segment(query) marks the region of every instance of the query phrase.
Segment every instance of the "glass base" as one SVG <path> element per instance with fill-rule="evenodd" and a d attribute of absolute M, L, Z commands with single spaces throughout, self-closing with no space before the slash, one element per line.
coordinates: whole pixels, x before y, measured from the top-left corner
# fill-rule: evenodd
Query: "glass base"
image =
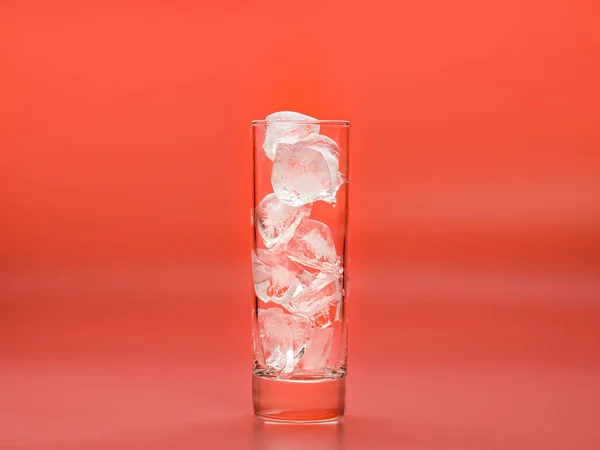
<path fill-rule="evenodd" d="M 318 422 L 333 421 L 342 417 L 345 409 L 345 376 L 338 377 L 313 379 L 309 378 L 283 380 L 270 376 L 254 373 L 253 378 L 253 392 L 254 412 L 259 418 L 270 421 L 289 422 Z"/>

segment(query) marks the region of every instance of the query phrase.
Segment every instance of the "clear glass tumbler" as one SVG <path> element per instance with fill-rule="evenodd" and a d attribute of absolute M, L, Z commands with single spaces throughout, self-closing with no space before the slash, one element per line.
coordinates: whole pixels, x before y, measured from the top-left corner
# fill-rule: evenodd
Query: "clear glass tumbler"
<path fill-rule="evenodd" d="M 348 222 L 348 164 L 349 122 L 340 120 L 287 120 L 271 121 L 257 120 L 252 122 L 252 137 L 254 160 L 254 188 L 252 269 L 255 294 L 253 317 L 253 398 L 255 414 L 264 419 L 279 421 L 329 421 L 343 416 L 345 407 L 345 383 L 347 352 L 347 312 L 346 297 L 348 276 L 345 263 Z"/>

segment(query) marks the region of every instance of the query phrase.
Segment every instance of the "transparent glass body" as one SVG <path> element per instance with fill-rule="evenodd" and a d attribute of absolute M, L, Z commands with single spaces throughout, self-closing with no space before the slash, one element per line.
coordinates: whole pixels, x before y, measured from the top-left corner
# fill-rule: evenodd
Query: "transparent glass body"
<path fill-rule="evenodd" d="M 252 137 L 254 160 L 254 186 L 252 270 L 255 295 L 253 315 L 253 395 L 255 414 L 265 419 L 283 421 L 323 421 L 336 419 L 344 415 L 348 316 L 346 297 L 348 276 L 345 263 L 348 223 L 348 159 L 349 121 L 252 121 Z"/>

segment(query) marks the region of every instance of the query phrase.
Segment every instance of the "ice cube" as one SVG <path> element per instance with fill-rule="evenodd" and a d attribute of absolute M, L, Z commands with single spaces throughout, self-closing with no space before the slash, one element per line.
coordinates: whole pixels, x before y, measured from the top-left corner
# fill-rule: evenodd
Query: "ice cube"
<path fill-rule="evenodd" d="M 271 301 L 279 304 L 283 304 L 300 295 L 312 281 L 313 277 L 290 259 L 288 256 L 282 253 L 276 253 L 266 250 L 258 249 L 252 252 L 252 263 L 254 287 L 257 296 L 266 303 Z"/>
<path fill-rule="evenodd" d="M 274 374 L 284 377 L 289 376 L 294 370 L 296 366 L 306 351 L 310 341 L 309 328 L 309 324 L 304 318 L 288 314 L 278 308 L 271 308 L 258 311 L 258 318 L 261 344 L 267 367 L 273 370 Z"/>
<path fill-rule="evenodd" d="M 297 367 L 301 371 L 313 373 L 322 371 L 326 368 L 328 359 L 331 352 L 334 333 L 334 329 L 330 327 L 325 329 L 315 328 L 311 328 L 309 332 L 309 337 L 310 341 L 307 349 L 301 359 Z"/>
<path fill-rule="evenodd" d="M 341 318 L 342 298 L 341 276 L 334 274 L 319 274 L 306 290 L 300 295 L 283 305 L 287 310 L 296 315 L 302 316 L 309 320 L 312 326 L 320 328 L 325 328 Z"/>
<path fill-rule="evenodd" d="M 332 139 L 324 135 L 318 134 L 312 134 L 305 139 L 310 148 L 314 149 L 320 152 L 324 157 L 330 170 L 332 180 L 334 180 L 336 187 L 336 191 L 345 180 L 344 176 L 339 171 L 339 154 L 340 152 L 338 144 Z"/>
<path fill-rule="evenodd" d="M 282 140 L 276 142 L 276 151 L 271 178 L 272 185 L 275 193 L 280 200 L 292 206 L 299 206 L 321 200 L 334 204 L 336 200 L 336 194 L 344 179 L 339 170 L 339 148 L 335 142 L 328 137 L 317 134 L 313 134 L 305 139 L 298 141 L 290 141 Z"/>
<path fill-rule="evenodd" d="M 255 215 L 256 226 L 267 248 L 271 249 L 275 251 L 279 249 L 289 241 L 298 226 L 304 217 L 309 217 L 313 206 L 309 204 L 297 208 L 286 204 L 280 201 L 274 193 L 265 196 L 256 208 Z"/>
<path fill-rule="evenodd" d="M 319 133 L 320 129 L 319 124 L 301 124 L 290 121 L 314 121 L 315 119 L 309 116 L 295 112 L 287 111 L 282 111 L 271 114 L 265 118 L 267 122 L 263 147 L 266 155 L 270 160 L 274 160 L 276 149 L 276 141 L 281 140 L 291 142 L 305 138 L 314 133 Z"/>
<path fill-rule="evenodd" d="M 340 264 L 331 231 L 326 224 L 315 220 L 307 219 L 300 224 L 293 236 L 285 247 L 284 251 L 288 254 L 291 259 L 303 265 L 327 272 L 338 272 Z"/>

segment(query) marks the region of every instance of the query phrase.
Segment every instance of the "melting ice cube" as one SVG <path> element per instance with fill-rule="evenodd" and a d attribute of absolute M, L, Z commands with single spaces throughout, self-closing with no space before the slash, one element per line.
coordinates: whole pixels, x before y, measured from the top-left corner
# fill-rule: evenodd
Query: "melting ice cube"
<path fill-rule="evenodd" d="M 298 208 L 288 205 L 280 201 L 274 193 L 265 196 L 256 208 L 255 215 L 256 225 L 261 236 L 267 248 L 274 250 L 278 250 L 289 241 L 302 219 L 309 216 L 312 208 L 310 204 L 302 206 Z"/>
<path fill-rule="evenodd" d="M 303 265 L 328 272 L 337 272 L 339 263 L 334 242 L 331 231 L 327 225 L 318 221 L 307 219 L 298 226 L 294 235 L 285 247 L 285 251 L 291 259 Z"/>
<path fill-rule="evenodd" d="M 287 314 L 283 311 L 277 308 L 272 308 L 258 311 L 258 318 L 261 343 L 266 365 L 274 371 L 274 373 L 283 377 L 290 375 L 306 351 L 310 341 L 309 324 L 304 318 Z"/>
<path fill-rule="evenodd" d="M 295 112 L 287 111 L 282 111 L 271 114 L 266 117 L 267 124 L 263 146 L 266 155 L 270 160 L 274 160 L 276 151 L 276 141 L 284 141 L 293 142 L 305 138 L 314 133 L 319 133 L 320 129 L 319 124 L 302 124 L 290 122 L 291 121 L 306 121 L 317 120 L 309 116 Z"/>
<path fill-rule="evenodd" d="M 292 206 L 299 206 L 321 200 L 331 203 L 335 203 L 337 190 L 345 180 L 339 171 L 339 148 L 333 140 L 323 135 L 313 134 L 300 141 L 282 140 L 276 142 L 276 152 L 271 177 L 272 186 L 277 197 L 284 202 Z"/>
<path fill-rule="evenodd" d="M 323 329 L 317 328 L 311 328 L 309 332 L 309 337 L 310 341 L 307 349 L 299 362 L 298 367 L 301 371 L 311 372 L 311 373 L 323 371 L 326 367 L 331 352 L 334 333 L 334 328 L 328 328 Z"/>
<path fill-rule="evenodd" d="M 309 320 L 312 326 L 320 328 L 325 328 L 341 318 L 342 298 L 341 276 L 334 274 L 319 274 L 310 285 L 302 294 L 288 302 L 283 306 L 289 311 L 295 315 L 302 316 Z"/>
<path fill-rule="evenodd" d="M 256 294 L 262 301 L 283 304 L 288 302 L 299 295 L 311 282 L 313 277 L 290 259 L 285 254 L 272 252 L 267 250 L 258 249 L 252 253 L 252 263 L 254 287 Z"/>

